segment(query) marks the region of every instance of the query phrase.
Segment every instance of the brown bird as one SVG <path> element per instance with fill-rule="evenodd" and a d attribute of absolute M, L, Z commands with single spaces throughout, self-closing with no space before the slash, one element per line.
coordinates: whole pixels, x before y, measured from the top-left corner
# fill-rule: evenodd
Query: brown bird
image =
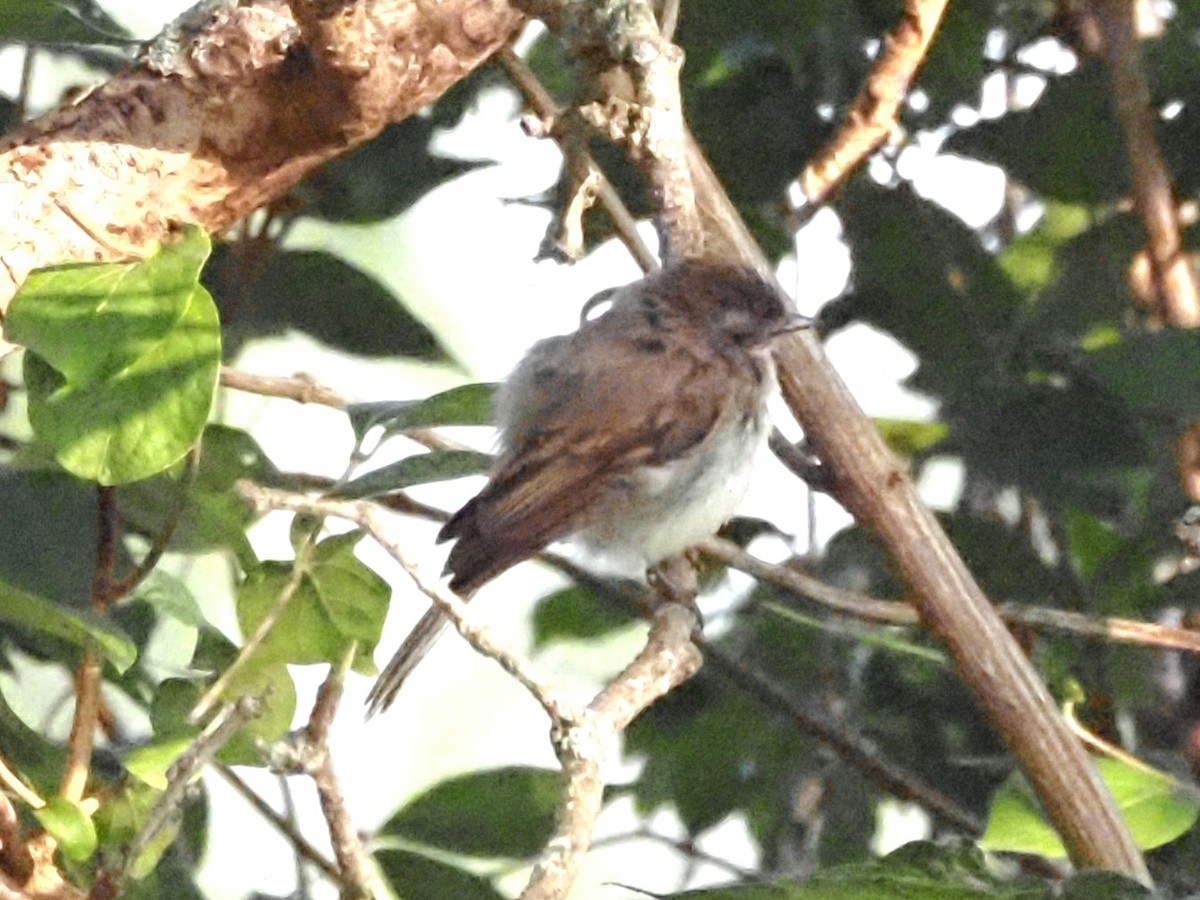
<path fill-rule="evenodd" d="M 451 588 L 466 598 L 505 569 L 572 535 L 590 551 L 639 559 L 648 568 L 713 534 L 730 517 L 748 487 L 752 465 L 769 432 L 765 403 L 776 385 L 769 348 L 774 338 L 808 322 L 788 310 L 778 292 L 750 270 L 722 263 L 684 261 L 590 300 L 578 331 L 534 344 L 496 396 L 495 407 L 502 449 L 486 486 L 445 524 L 438 541 L 456 539 L 446 563 Z M 367 698 L 371 713 L 387 708 L 402 683 L 449 622 L 435 606 L 425 614 L 386 667 Z M 594 319 L 586 315 L 602 301 L 611 301 L 611 309 Z"/>

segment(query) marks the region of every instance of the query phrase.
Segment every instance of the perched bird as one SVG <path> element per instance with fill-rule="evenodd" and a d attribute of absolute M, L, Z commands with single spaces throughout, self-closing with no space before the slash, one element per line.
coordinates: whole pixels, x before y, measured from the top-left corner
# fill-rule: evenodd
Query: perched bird
<path fill-rule="evenodd" d="M 748 486 L 752 464 L 769 432 L 765 403 L 776 385 L 770 347 L 776 337 L 808 321 L 790 313 L 777 291 L 749 269 L 715 262 L 683 261 L 590 300 L 578 331 L 535 343 L 496 395 L 495 409 L 502 447 L 487 485 L 445 524 L 438 541 L 455 540 L 446 564 L 451 588 L 467 599 L 487 581 L 555 541 L 573 536 L 588 550 L 655 565 L 714 533 L 732 514 Z M 372 713 L 388 707 L 402 683 L 449 622 L 435 606 L 425 614 L 381 674 L 367 700 Z M 590 319 L 586 314 L 601 301 L 612 302 L 607 312 Z"/>

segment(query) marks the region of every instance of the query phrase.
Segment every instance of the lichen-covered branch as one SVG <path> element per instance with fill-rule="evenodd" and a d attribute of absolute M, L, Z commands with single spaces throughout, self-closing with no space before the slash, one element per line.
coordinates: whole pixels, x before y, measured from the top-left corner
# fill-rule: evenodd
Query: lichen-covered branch
<path fill-rule="evenodd" d="M 370 139 L 389 123 L 402 120 L 434 100 L 502 45 L 523 21 L 523 15 L 503 0 L 357 0 L 333 4 L 259 0 L 215 5 L 209 20 L 153 48 L 138 66 L 0 139 L 0 208 L 5 210 L 4 240 L 0 243 L 0 312 L 31 269 L 56 263 L 100 261 L 145 255 L 178 223 L 194 223 L 216 233 L 279 197 L 322 163 Z"/>

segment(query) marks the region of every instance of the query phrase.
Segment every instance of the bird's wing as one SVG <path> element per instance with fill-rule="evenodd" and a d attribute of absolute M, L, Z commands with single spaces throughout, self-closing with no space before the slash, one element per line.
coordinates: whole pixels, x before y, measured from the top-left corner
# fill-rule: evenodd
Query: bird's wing
<path fill-rule="evenodd" d="M 578 372 L 576 360 L 589 357 L 589 341 L 603 341 L 603 366 L 578 378 L 542 377 L 540 385 L 537 372 L 517 370 L 518 388 L 524 388 L 523 405 L 509 434 L 508 445 L 487 486 L 446 524 L 441 539 L 458 538 L 446 564 L 455 590 L 470 590 L 512 565 L 586 525 L 588 512 L 615 482 L 640 467 L 668 462 L 702 441 L 720 416 L 728 394 L 720 380 L 698 377 L 703 367 L 723 364 L 689 343 L 637 340 L 601 333 L 596 329 L 563 340 L 537 364 L 548 370 L 559 364 Z"/>

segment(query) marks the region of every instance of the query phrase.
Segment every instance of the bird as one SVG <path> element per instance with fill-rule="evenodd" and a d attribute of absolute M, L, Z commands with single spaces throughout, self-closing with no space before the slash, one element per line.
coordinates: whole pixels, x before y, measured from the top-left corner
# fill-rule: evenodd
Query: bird
<path fill-rule="evenodd" d="M 446 522 L 437 541 L 454 541 L 445 566 L 450 588 L 466 600 L 495 576 L 568 536 L 588 552 L 637 560 L 649 568 L 712 535 L 731 516 L 748 487 L 753 464 L 769 434 L 767 402 L 776 385 L 771 348 L 777 338 L 809 323 L 790 309 L 780 292 L 749 268 L 714 260 L 684 260 L 671 263 L 628 285 L 602 292 L 585 303 L 579 328 L 571 334 L 547 338 L 532 346 L 493 399 L 501 447 L 485 487 Z M 378 678 L 367 699 L 370 715 L 388 708 L 401 685 L 449 622 L 439 609 L 432 606 L 414 628 Z"/>

